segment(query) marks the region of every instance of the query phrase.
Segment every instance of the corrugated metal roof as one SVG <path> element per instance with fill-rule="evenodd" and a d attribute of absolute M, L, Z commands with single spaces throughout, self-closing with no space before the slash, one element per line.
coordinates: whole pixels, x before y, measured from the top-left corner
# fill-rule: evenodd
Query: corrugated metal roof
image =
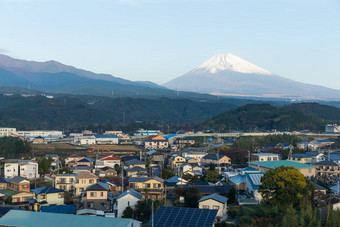
<path fill-rule="evenodd" d="M 261 178 L 265 175 L 263 174 L 250 174 L 249 176 L 251 180 L 254 185 L 261 185 Z"/>
<path fill-rule="evenodd" d="M 85 227 L 102 226 L 100 227 L 125 226 L 129 226 L 133 219 L 117 218 L 109 218 L 92 216 L 88 216 L 67 214 L 62 214 L 42 212 L 24 211 L 15 210 L 11 210 L 0 219 L 0 225 L 11 226 L 39 227 L 60 227 L 58 226 L 69 227 L 80 226 Z"/>
<path fill-rule="evenodd" d="M 271 161 L 253 162 L 249 162 L 249 164 L 256 165 L 256 166 L 260 166 L 271 169 L 274 169 L 281 166 L 289 166 L 294 167 L 298 169 L 303 168 L 315 168 L 315 166 L 301 163 L 292 161 L 284 160 L 281 160 L 277 161 Z"/>

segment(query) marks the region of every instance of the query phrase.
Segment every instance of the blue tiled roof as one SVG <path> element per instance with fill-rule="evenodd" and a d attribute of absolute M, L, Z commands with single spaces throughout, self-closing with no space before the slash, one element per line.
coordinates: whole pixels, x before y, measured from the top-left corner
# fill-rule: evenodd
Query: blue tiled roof
<path fill-rule="evenodd" d="M 57 213 L 72 214 L 76 214 L 76 212 L 75 205 L 57 205 L 55 206 L 42 206 L 41 208 L 41 212 Z"/>
<path fill-rule="evenodd" d="M 217 194 L 210 194 L 212 195 L 205 196 L 201 198 L 198 202 L 204 201 L 207 200 L 212 199 L 221 203 L 225 204 L 227 202 L 228 198 L 225 197 Z"/>
<path fill-rule="evenodd" d="M 127 190 L 123 193 L 119 195 L 117 199 L 119 199 L 129 194 L 130 195 L 131 195 L 140 200 L 141 199 L 142 199 L 143 194 L 140 193 L 132 189 L 128 189 L 130 190 Z"/>
<path fill-rule="evenodd" d="M 204 156 L 203 159 L 217 160 L 217 154 L 208 154 Z M 227 155 L 219 154 L 219 159 L 223 158 L 223 157 Z"/>
<path fill-rule="evenodd" d="M 148 171 L 146 169 L 139 166 L 135 166 L 132 168 L 124 170 L 127 172 L 135 172 Z"/>
<path fill-rule="evenodd" d="M 10 182 L 9 179 L 2 177 L 0 177 L 0 183 L 9 183 Z"/>
<path fill-rule="evenodd" d="M 87 191 L 109 191 L 109 185 L 102 182 L 98 182 L 94 184 L 87 187 L 86 190 Z"/>
<path fill-rule="evenodd" d="M 315 152 L 306 152 L 305 154 L 312 157 L 319 155 L 321 153 Z"/>
<path fill-rule="evenodd" d="M 292 157 L 297 158 L 311 158 L 311 157 L 305 154 L 301 153 L 296 153 L 292 154 Z"/>
<path fill-rule="evenodd" d="M 230 178 L 229 180 L 235 184 L 244 183 L 245 181 L 245 177 L 241 175 L 237 175 L 237 176 Z"/>
<path fill-rule="evenodd" d="M 43 187 L 35 188 L 37 189 L 32 189 L 31 191 L 37 194 L 46 194 L 57 193 L 64 192 L 63 190 L 52 187 L 44 186 Z"/>

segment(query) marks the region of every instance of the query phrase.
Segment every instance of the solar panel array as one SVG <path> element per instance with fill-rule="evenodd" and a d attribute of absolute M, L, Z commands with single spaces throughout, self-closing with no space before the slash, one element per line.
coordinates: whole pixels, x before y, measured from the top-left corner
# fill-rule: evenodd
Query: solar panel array
<path fill-rule="evenodd" d="M 265 175 L 263 174 L 250 174 L 249 176 L 254 185 L 261 185 L 261 178 Z"/>
<path fill-rule="evenodd" d="M 201 209 L 193 208 L 171 207 L 160 207 L 155 214 L 154 219 L 154 227 L 180 227 L 184 226 L 193 227 L 212 227 L 216 217 L 218 210 Z M 151 227 L 151 221 L 150 224 Z"/>

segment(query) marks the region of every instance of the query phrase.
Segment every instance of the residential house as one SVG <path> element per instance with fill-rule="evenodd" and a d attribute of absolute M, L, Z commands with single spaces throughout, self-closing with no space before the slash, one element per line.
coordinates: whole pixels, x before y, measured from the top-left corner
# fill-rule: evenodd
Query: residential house
<path fill-rule="evenodd" d="M 325 175 L 329 175 L 340 176 L 340 164 L 333 161 L 330 161 L 326 160 L 324 161 L 318 162 L 314 164 L 316 167 L 316 174 L 319 176 Z"/>
<path fill-rule="evenodd" d="M 225 197 L 217 194 L 212 194 L 210 195 L 202 197 L 199 201 L 198 200 L 200 210 L 201 209 L 211 209 L 218 210 L 216 218 L 217 222 L 219 222 L 224 221 L 227 217 L 227 204 L 228 198 Z"/>
<path fill-rule="evenodd" d="M 189 152 L 183 152 L 183 157 L 188 158 L 190 158 L 190 160 L 194 160 L 193 159 L 197 160 L 197 163 L 201 164 L 201 159 L 208 154 L 205 152 L 197 152 L 191 151 Z"/>
<path fill-rule="evenodd" d="M 73 166 L 75 164 L 76 160 L 78 160 L 82 158 L 83 157 L 78 154 L 73 154 L 69 156 L 70 157 L 65 158 L 65 165 L 69 166 Z"/>
<path fill-rule="evenodd" d="M 132 177 L 128 179 L 129 184 L 129 188 L 132 189 L 136 190 L 143 194 L 145 198 L 152 199 L 158 199 L 158 200 L 163 198 L 164 190 L 164 180 L 158 177 Z"/>
<path fill-rule="evenodd" d="M 129 168 L 125 170 L 127 177 L 135 177 L 144 176 L 148 176 L 148 172 L 147 169 L 143 168 L 139 166 L 135 166 L 131 168 Z"/>
<path fill-rule="evenodd" d="M 128 189 L 123 193 L 119 195 L 114 206 L 114 209 L 116 212 L 117 217 L 122 217 L 124 210 L 128 207 L 132 207 L 130 208 L 134 209 L 137 202 L 141 200 L 143 196 L 143 194 L 139 193 L 139 192 L 132 189 Z"/>
<path fill-rule="evenodd" d="M 245 185 L 245 190 L 249 195 L 253 197 L 254 201 L 254 203 L 260 203 L 261 199 L 262 201 L 262 197 L 258 192 L 258 190 L 261 184 L 261 179 L 264 175 L 264 173 L 260 172 L 258 173 L 245 173 L 245 180 L 246 178 Z"/>
<path fill-rule="evenodd" d="M 63 205 L 64 203 L 64 192 L 63 190 L 52 187 L 44 186 L 45 187 L 41 187 L 34 189 L 30 190 L 35 193 L 35 198 L 38 203 L 42 206 L 47 205 Z"/>
<path fill-rule="evenodd" d="M 34 198 L 34 193 L 32 192 L 18 192 L 12 195 L 12 204 L 22 204 L 22 203 L 26 204 L 28 203 L 30 199 Z"/>
<path fill-rule="evenodd" d="M 178 186 L 184 186 L 188 185 L 189 182 L 188 181 L 184 179 L 179 177 L 180 176 L 174 176 L 170 178 L 165 181 L 165 185 L 167 189 L 173 189 Z"/>
<path fill-rule="evenodd" d="M 98 178 L 97 176 L 91 173 L 87 172 L 84 172 L 77 175 L 75 185 L 75 195 L 81 195 L 81 193 L 83 193 L 87 187 L 97 182 Z"/>
<path fill-rule="evenodd" d="M 84 158 L 81 158 L 75 161 L 75 166 L 85 166 L 92 167 L 93 165 L 93 160 L 90 159 L 86 157 L 82 157 Z"/>
<path fill-rule="evenodd" d="M 157 151 L 155 152 L 151 155 L 151 159 L 153 163 L 160 163 L 164 165 L 165 161 L 167 156 L 166 153 L 161 152 Z"/>
<path fill-rule="evenodd" d="M 85 172 L 91 172 L 91 167 L 87 166 L 80 165 L 78 166 L 72 167 L 71 169 L 73 173 L 78 174 Z"/>
<path fill-rule="evenodd" d="M 270 153 L 253 153 L 252 156 L 252 160 L 255 161 L 274 161 L 281 160 L 281 156 L 280 154 Z"/>
<path fill-rule="evenodd" d="M 8 187 L 9 181 L 7 178 L 1 177 L 0 178 L 0 190 L 5 189 L 9 188 Z"/>
<path fill-rule="evenodd" d="M 186 157 L 187 163 L 193 165 L 198 165 L 198 167 L 201 163 L 201 161 L 197 159 L 189 157 Z"/>
<path fill-rule="evenodd" d="M 25 177 L 29 179 L 33 179 L 34 178 L 39 177 L 38 170 L 38 163 L 35 161 L 28 160 L 14 159 L 9 159 L 5 161 L 4 168 L 4 177 L 7 178 L 11 178 L 16 176 L 20 176 Z"/>
<path fill-rule="evenodd" d="M 57 174 L 55 178 L 55 187 L 62 190 L 72 192 L 74 191 L 76 179 L 77 174 Z"/>
<path fill-rule="evenodd" d="M 227 165 L 231 164 L 231 159 L 225 155 L 221 154 L 220 155 L 214 154 L 207 154 L 202 158 L 201 163 L 203 165 L 215 164 L 215 165 L 219 164 L 220 165 Z"/>
<path fill-rule="evenodd" d="M 117 176 L 117 171 L 113 168 L 105 166 L 106 167 L 100 168 L 95 170 L 97 176 L 102 177 L 112 177 Z"/>
<path fill-rule="evenodd" d="M 56 154 L 47 154 L 46 153 L 45 158 L 49 159 L 50 158 L 53 160 L 51 164 L 51 166 L 57 167 L 59 164 L 59 156 Z"/>
<path fill-rule="evenodd" d="M 84 208 L 89 208 L 98 210 L 111 211 L 112 211 L 112 201 L 113 199 L 112 194 L 109 189 L 109 185 L 106 184 L 101 182 L 98 182 L 89 186 L 88 186 L 82 196 L 82 200 Z"/>
<path fill-rule="evenodd" d="M 8 189 L 15 191 L 28 192 L 30 192 L 30 180 L 29 182 L 26 178 L 19 176 L 15 176 L 17 177 L 14 177 L 9 180 Z"/>
<path fill-rule="evenodd" d="M 197 188 L 200 193 L 204 196 L 212 194 L 218 194 L 223 196 L 227 196 L 229 193 L 231 188 L 235 187 L 234 186 L 225 184 L 225 183 L 217 185 L 211 183 L 205 182 L 196 182 L 191 186 Z"/>
<path fill-rule="evenodd" d="M 313 157 L 302 153 L 294 153 L 289 160 L 298 162 L 307 164 L 311 164 L 313 159 Z"/>
<path fill-rule="evenodd" d="M 180 167 L 182 164 L 186 163 L 186 158 L 183 157 L 179 155 L 173 155 L 169 160 L 169 164 L 172 169 Z"/>
<path fill-rule="evenodd" d="M 140 161 L 137 159 L 131 159 L 133 160 L 129 160 L 125 162 L 125 164 L 129 169 L 130 167 L 130 169 L 134 167 L 138 167 L 145 168 L 146 166 L 146 164 L 145 163 Z"/>
<path fill-rule="evenodd" d="M 150 149 L 148 148 L 155 149 L 165 149 L 169 147 L 169 143 L 167 139 L 163 137 L 159 136 L 156 136 L 149 139 L 147 139 L 144 141 L 144 145 L 145 149 Z"/>
<path fill-rule="evenodd" d="M 120 166 L 121 162 L 120 158 L 116 157 L 112 155 L 108 155 L 108 156 L 103 157 L 98 160 L 96 160 L 96 168 L 100 168 L 107 167 L 115 168 L 115 164 L 116 165 Z"/>
<path fill-rule="evenodd" d="M 186 137 L 182 138 L 177 138 L 175 141 L 175 145 L 176 143 L 178 147 L 182 148 L 187 146 L 194 145 L 195 143 L 195 139 L 193 138 Z"/>
<path fill-rule="evenodd" d="M 271 169 L 274 169 L 281 166 L 290 166 L 298 169 L 303 175 L 307 177 L 311 177 L 316 175 L 316 166 L 297 162 L 293 161 L 283 160 L 279 160 L 281 161 L 276 161 L 256 162 L 248 162 L 249 166 L 259 170 L 261 172 L 265 172 Z"/>

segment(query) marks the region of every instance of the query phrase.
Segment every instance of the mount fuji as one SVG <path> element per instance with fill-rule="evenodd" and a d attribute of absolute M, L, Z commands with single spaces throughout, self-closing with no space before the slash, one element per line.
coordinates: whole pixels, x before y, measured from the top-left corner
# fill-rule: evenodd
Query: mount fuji
<path fill-rule="evenodd" d="M 340 99 L 340 90 L 332 89 L 320 86 L 303 83 L 288 79 L 277 75 L 269 71 L 247 61 L 235 55 L 229 53 L 227 54 L 217 54 L 193 70 L 164 84 L 166 88 L 182 91 L 187 91 L 217 95 L 247 97 L 280 98 L 317 99 Z"/>

